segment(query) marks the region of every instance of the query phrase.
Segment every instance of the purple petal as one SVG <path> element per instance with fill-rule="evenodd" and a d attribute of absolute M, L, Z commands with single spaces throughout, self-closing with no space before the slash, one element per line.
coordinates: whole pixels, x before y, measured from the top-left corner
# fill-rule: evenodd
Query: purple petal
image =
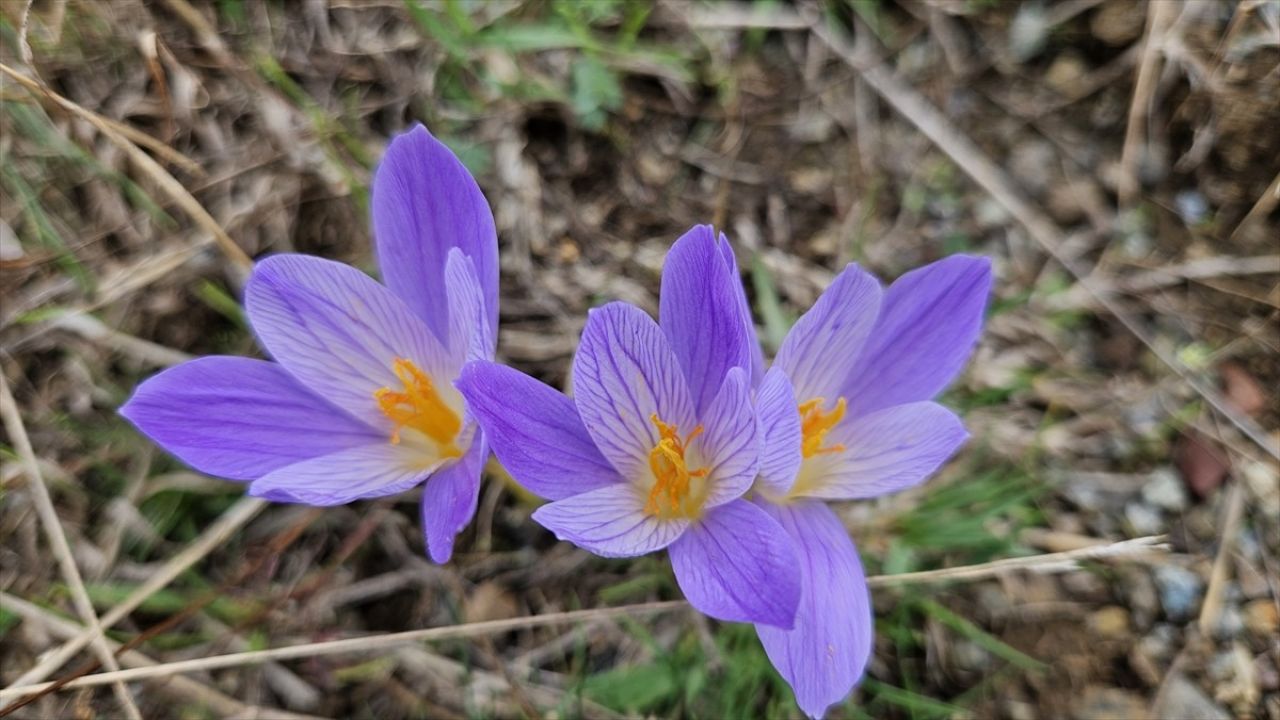
<path fill-rule="evenodd" d="M 820 396 L 832 402 L 838 397 L 850 369 L 862 352 L 879 312 L 881 291 L 878 280 L 854 264 L 849 264 L 822 294 L 812 308 L 799 319 L 787 335 L 775 359 L 774 366 L 786 372 L 793 386 L 796 398 L 802 402 Z"/>
<path fill-rule="evenodd" d="M 436 563 L 446 563 L 451 557 L 455 538 L 470 522 L 476 511 L 483 467 L 489 453 L 484 434 L 478 431 L 465 455 L 456 462 L 445 465 L 429 477 L 423 490 L 420 505 L 420 512 L 428 554 Z"/>
<path fill-rule="evenodd" d="M 642 512 L 646 500 L 638 489 L 630 483 L 618 483 L 550 503 L 539 508 L 532 515 L 533 519 L 554 533 L 558 539 L 570 542 L 601 557 L 633 557 L 665 548 L 681 536 L 690 525 L 690 521 L 683 518 L 663 520 Z"/>
<path fill-rule="evenodd" d="M 258 263 L 246 288 L 246 306 L 250 320 L 261 342 L 276 360 L 308 389 L 377 429 L 390 426 L 373 396 L 382 386 L 398 390 L 403 386 L 392 371 L 395 358 L 407 358 L 432 377 L 439 392 L 452 395 L 450 366 L 455 364 L 424 323 L 394 294 L 355 268 L 319 258 L 300 255 L 275 255 Z"/>
<path fill-rule="evenodd" d="M 757 391 L 756 406 L 761 438 L 760 480 L 763 485 L 775 494 L 784 495 L 789 491 L 801 466 L 802 458 L 802 432 L 801 421 L 794 392 L 785 372 L 777 368 L 771 368 L 765 376 Z"/>
<path fill-rule="evenodd" d="M 757 632 L 771 662 L 792 688 L 800 709 L 812 718 L 821 718 L 829 707 L 847 697 L 862 676 L 871 653 L 874 621 L 868 588 L 858 554 L 844 527 L 834 513 L 821 502 L 803 502 L 780 507 L 760 501 L 760 506 L 782 525 L 798 551 L 802 590 L 793 630 L 787 630 L 757 624 Z"/>
<path fill-rule="evenodd" d="M 761 509 L 744 500 L 738 500 L 711 510 L 668 549 L 677 580 L 686 597 L 695 608 L 711 617 L 728 621 L 756 622 L 790 628 L 800 599 L 800 574 L 795 550 L 791 541 L 774 520 Z"/>
<path fill-rule="evenodd" d="M 250 495 L 274 501 L 300 503 L 315 506 L 330 506 L 348 503 L 356 500 L 389 496 L 405 491 L 421 483 L 440 463 L 423 466 L 420 456 L 409 450 L 382 440 L 375 444 L 359 446 L 295 463 L 275 470 L 252 482 L 248 490 Z"/>
<path fill-rule="evenodd" d="M 600 454 L 578 415 L 574 402 L 558 391 L 516 370 L 492 362 L 472 362 L 465 367 L 456 385 L 466 399 L 469 409 L 485 433 L 498 459 L 517 482 L 538 496 L 558 500 L 623 481 L 614 467 Z"/>
<path fill-rule="evenodd" d="M 751 402 L 746 370 L 739 366 L 730 369 L 717 395 L 703 416 L 704 432 L 695 446 L 709 468 L 706 507 L 716 507 L 736 499 L 749 489 L 756 477 L 759 465 L 759 442 L 758 425 Z"/>
<path fill-rule="evenodd" d="M 679 362 L 693 396 L 695 411 L 701 415 L 715 397 L 728 370 L 736 366 L 751 371 L 753 334 L 746 331 L 751 325 L 749 312 L 743 317 L 745 307 L 739 299 L 741 284 L 736 265 L 729 266 L 710 225 L 700 225 L 690 230 L 677 240 L 667 255 L 662 274 L 659 317 L 661 326 Z"/>
<path fill-rule="evenodd" d="M 450 250 L 447 258 L 444 282 L 448 298 L 449 318 L 448 348 L 450 356 L 460 365 L 465 361 L 493 359 L 495 351 L 496 333 L 491 332 L 482 293 L 476 273 L 474 262 L 455 247 Z"/>
<path fill-rule="evenodd" d="M 726 265 L 731 271 L 735 277 L 734 285 L 736 301 L 739 307 L 738 314 L 744 324 L 744 332 L 749 340 L 751 364 L 750 371 L 751 386 L 757 386 L 763 378 L 764 372 L 764 353 L 752 317 L 750 306 L 748 302 L 735 255 L 731 245 L 723 232 L 719 234 L 719 246 Z"/>
<path fill-rule="evenodd" d="M 458 248 L 475 262 L 490 331 L 497 332 L 498 264 L 496 232 L 492 213 L 476 182 L 455 155 L 420 125 L 392 139 L 375 174 L 372 187 L 372 214 L 377 253 L 383 281 L 423 319 L 442 342 L 448 337 L 447 299 L 443 279 L 449 249 Z"/>
<path fill-rule="evenodd" d="M 200 472 L 236 480 L 252 480 L 284 466 L 338 450 L 385 440 L 385 436 L 351 417 L 306 390 L 282 367 L 265 361 L 235 357 L 205 357 L 170 368 L 143 382 L 119 412 L 160 446 Z"/>
<path fill-rule="evenodd" d="M 664 423 L 675 425 L 682 435 L 691 432 L 696 424 L 691 397 L 678 362 L 657 324 L 640 309 L 617 302 L 590 310 L 573 366 L 574 397 L 580 416 L 597 447 L 624 478 L 648 477 L 648 455 L 660 438 L 651 417 L 656 414 Z"/>
<path fill-rule="evenodd" d="M 875 497 L 907 488 L 922 482 L 952 456 L 968 437 L 960 419 L 946 408 L 931 402 L 920 402 L 892 407 L 838 425 L 829 436 L 833 442 L 845 445 L 846 451 L 813 456 L 805 461 L 792 492 L 795 496 L 831 499 L 854 499 Z"/>
<path fill-rule="evenodd" d="M 851 418 L 895 405 L 932 399 L 950 382 L 962 367 L 976 344 L 992 282 L 991 262 L 983 257 L 956 255 L 905 274 L 886 290 L 880 315 L 866 348 L 845 385 L 843 396 L 848 398 Z"/>

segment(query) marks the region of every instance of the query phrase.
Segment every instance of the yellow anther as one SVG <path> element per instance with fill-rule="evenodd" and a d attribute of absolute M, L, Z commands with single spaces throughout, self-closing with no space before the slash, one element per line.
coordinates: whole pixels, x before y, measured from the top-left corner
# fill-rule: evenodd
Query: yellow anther
<path fill-rule="evenodd" d="M 834 408 L 828 411 L 823 410 L 825 398 L 816 397 L 798 405 L 802 426 L 802 454 L 805 459 L 819 454 L 839 452 L 845 450 L 845 446 L 840 444 L 823 447 L 827 433 L 839 423 L 846 413 L 846 400 L 842 397 L 838 398 Z"/>
<path fill-rule="evenodd" d="M 688 470 L 685 455 L 689 442 L 702 433 L 704 429 L 701 425 L 697 426 L 682 440 L 675 425 L 664 423 L 655 412 L 650 418 L 659 431 L 660 439 L 649 453 L 649 464 L 655 481 L 649 493 L 644 512 L 653 515 L 671 515 L 691 516 L 697 509 L 686 507 L 691 491 L 691 478 L 702 478 L 708 474 L 708 469 Z"/>
<path fill-rule="evenodd" d="M 459 416 L 438 394 L 430 377 L 409 360 L 402 358 L 394 358 L 393 371 L 403 386 L 403 392 L 395 391 L 388 387 L 384 387 L 374 392 L 374 397 L 382 413 L 396 425 L 389 441 L 397 445 L 401 438 L 401 432 L 405 427 L 418 431 L 437 444 L 443 457 L 459 457 L 463 454 L 454 443 L 462 426 Z"/>

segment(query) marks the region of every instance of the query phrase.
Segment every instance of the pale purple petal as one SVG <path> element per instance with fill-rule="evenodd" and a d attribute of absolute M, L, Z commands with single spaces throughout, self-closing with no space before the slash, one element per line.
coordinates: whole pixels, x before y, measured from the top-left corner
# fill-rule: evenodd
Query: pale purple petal
<path fill-rule="evenodd" d="M 770 492 L 784 496 L 791 488 L 802 461 L 802 432 L 801 421 L 794 392 L 785 372 L 775 367 L 767 372 L 757 391 L 756 400 L 756 411 L 760 428 L 761 442 L 760 481 Z"/>
<path fill-rule="evenodd" d="M 443 466 L 429 477 L 423 490 L 420 505 L 420 512 L 428 555 L 437 563 L 447 563 L 452 554 L 455 537 L 469 524 L 475 513 L 484 465 L 488 455 L 488 449 L 483 432 L 477 432 L 467 452 L 458 460 Z"/>
<path fill-rule="evenodd" d="M 845 451 L 817 455 L 806 460 L 792 491 L 795 495 L 828 499 L 857 499 L 874 497 L 902 490 L 920 483 L 938 469 L 969 437 L 960 419 L 948 409 L 929 401 L 896 406 L 841 423 L 827 436 L 831 441 L 845 446 Z"/>
<path fill-rule="evenodd" d="M 694 443 L 698 455 L 708 469 L 708 494 L 704 502 L 707 508 L 722 505 L 738 498 L 751 487 L 759 468 L 759 439 L 758 426 L 751 402 L 746 370 L 739 366 L 730 369 L 718 393 L 702 417 L 704 432 Z"/>
<path fill-rule="evenodd" d="M 651 417 L 656 414 L 664 423 L 676 425 L 681 435 L 692 432 L 696 424 L 690 393 L 677 360 L 658 325 L 642 310 L 616 301 L 590 311 L 573 364 L 574 398 L 581 418 L 600 451 L 626 479 L 647 476 L 649 454 L 660 438 Z"/>
<path fill-rule="evenodd" d="M 796 398 L 802 402 L 819 397 L 835 402 L 854 363 L 863 351 L 879 311 L 881 290 L 877 279 L 853 263 L 837 276 L 812 307 L 799 319 L 786 336 L 772 366 L 785 370 L 792 384 Z"/>
<path fill-rule="evenodd" d="M 372 187 L 372 213 L 377 255 L 383 279 L 428 325 L 442 343 L 447 340 L 448 327 L 446 290 L 443 280 L 448 250 L 457 247 L 474 261 L 491 332 L 497 332 L 498 260 L 496 232 L 492 213 L 477 183 L 456 156 L 419 124 L 391 141 L 376 171 Z"/>
<path fill-rule="evenodd" d="M 581 420 L 572 399 L 548 386 L 511 368 L 490 362 L 472 362 L 465 367 L 456 385 L 466 399 L 468 408 L 484 431 L 497 458 L 517 482 L 536 495 L 553 500 L 558 500 L 622 481 L 617 472 L 596 447 Z"/>
<path fill-rule="evenodd" d="M 396 357 L 407 358 L 432 377 L 440 393 L 451 393 L 449 367 L 452 363 L 443 347 L 423 322 L 394 294 L 355 268 L 325 259 L 300 255 L 276 255 L 257 263 L 245 292 L 248 316 L 262 344 L 303 386 L 377 429 L 390 426 L 373 396 L 382 386 L 400 390 L 403 386 L 392 370 Z"/>
<path fill-rule="evenodd" d="M 788 630 L 757 624 L 756 629 L 770 661 L 792 688 L 800 709 L 813 719 L 821 718 L 830 706 L 844 700 L 861 678 L 871 654 L 874 620 L 867 584 L 856 549 L 839 519 L 824 503 L 812 501 L 778 507 L 760 500 L 759 505 L 780 523 L 794 543 L 800 560 L 802 592 L 793 630 Z"/>
<path fill-rule="evenodd" d="M 419 455 L 398 445 L 392 445 L 384 440 L 379 443 L 354 447 L 289 465 L 275 470 L 252 482 L 248 490 L 250 495 L 274 501 L 299 503 L 316 506 L 330 506 L 348 503 L 356 500 L 389 496 L 405 491 L 419 484 L 438 466 L 439 462 L 424 466 Z"/>
<path fill-rule="evenodd" d="M 744 305 L 739 301 L 741 284 L 736 265 L 728 265 L 711 225 L 699 225 L 690 230 L 677 240 L 668 253 L 663 267 L 660 297 L 660 324 L 679 362 L 693 397 L 695 410 L 700 416 L 714 399 L 727 372 L 735 366 L 751 371 L 753 335 L 746 332 L 751 324 L 749 313 L 743 318 Z"/>
<path fill-rule="evenodd" d="M 746 500 L 738 500 L 711 510 L 670 546 L 669 553 L 676 579 L 687 599 L 700 612 L 719 620 L 762 623 L 791 628 L 800 598 L 800 573 L 795 549 L 790 539 L 767 513 Z"/>
<path fill-rule="evenodd" d="M 880 314 L 866 348 L 846 383 L 843 395 L 848 399 L 851 418 L 895 405 L 931 399 L 948 385 L 963 366 L 976 344 L 992 282 L 991 264 L 988 258 L 956 255 L 905 274 L 886 290 Z"/>
<path fill-rule="evenodd" d="M 448 254 L 444 279 L 449 306 L 449 330 L 447 344 L 451 358 L 460 366 L 467 361 L 492 359 L 495 351 L 496 334 L 491 331 L 473 261 L 455 247 Z"/>
<path fill-rule="evenodd" d="M 197 359 L 166 370 L 142 383 L 119 412 L 140 430 L 167 451 L 201 472 L 236 480 L 252 480 L 284 466 L 313 457 L 386 439 L 383 435 L 305 390 L 289 373 L 276 364 L 247 358 L 215 356 Z"/>
<path fill-rule="evenodd" d="M 662 519 L 646 514 L 643 509 L 646 499 L 631 483 L 618 483 L 550 503 L 539 508 L 532 515 L 533 519 L 554 533 L 560 540 L 570 542 L 601 557 L 633 557 L 665 548 L 682 535 L 690 525 L 690 521 L 684 518 Z"/>
<path fill-rule="evenodd" d="M 724 233 L 719 234 L 719 246 L 726 265 L 732 272 L 735 280 L 734 284 L 736 300 L 739 307 L 738 314 L 744 324 L 744 331 L 748 339 L 751 362 L 750 372 L 751 386 L 757 386 L 761 381 L 765 372 L 763 349 L 753 321 L 750 306 L 748 302 L 735 255 L 731 245 Z"/>

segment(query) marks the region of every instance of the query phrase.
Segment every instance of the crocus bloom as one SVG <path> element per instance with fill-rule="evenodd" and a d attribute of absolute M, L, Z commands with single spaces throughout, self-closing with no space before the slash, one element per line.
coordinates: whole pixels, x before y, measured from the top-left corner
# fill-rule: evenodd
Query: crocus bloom
<path fill-rule="evenodd" d="M 257 263 L 245 289 L 246 314 L 261 344 L 275 361 L 219 356 L 198 359 L 167 370 L 143 383 L 120 412 L 158 444 L 200 472 L 249 483 L 248 493 L 271 500 L 325 506 L 396 494 L 425 482 L 420 508 L 430 557 L 442 563 L 451 556 L 454 538 L 473 517 L 487 445 L 453 383 L 466 361 L 493 357 L 496 336 L 498 263 L 494 220 L 477 184 L 456 157 L 420 125 L 391 142 L 373 180 L 372 213 L 378 259 L 385 287 L 351 266 L 295 253 L 269 257 Z"/>
<path fill-rule="evenodd" d="M 741 498 L 757 477 L 759 430 L 749 394 L 754 365 L 749 326 L 737 320 L 740 289 L 731 251 L 706 226 L 692 229 L 675 244 L 664 265 L 659 325 L 640 309 L 616 302 L 590 311 L 573 364 L 573 399 L 517 371 L 487 361 L 468 364 L 457 384 L 502 463 L 524 487 L 553 501 L 534 512 L 533 518 L 563 539 L 604 557 L 630 557 L 667 548 L 678 583 L 692 605 L 712 618 L 790 628 L 799 599 L 799 574 L 795 554 L 786 534 L 764 509 Z M 724 317 L 736 318 L 732 327 L 717 322 Z M 736 312 L 716 309 L 727 302 Z"/>
<path fill-rule="evenodd" d="M 873 614 L 859 555 L 841 522 L 823 501 L 870 498 L 914 486 L 939 468 L 968 437 L 958 417 L 931 400 L 957 375 L 976 343 L 991 282 L 990 262 L 985 258 L 957 255 L 906 274 L 883 291 L 875 277 L 850 264 L 790 331 L 757 390 L 756 401 L 764 440 L 760 477 L 755 486 L 754 502 L 784 527 L 801 556 L 802 597 L 793 629 L 756 625 L 759 636 L 772 663 L 793 688 L 800 708 L 815 719 L 848 694 L 862 675 L 872 650 Z"/>

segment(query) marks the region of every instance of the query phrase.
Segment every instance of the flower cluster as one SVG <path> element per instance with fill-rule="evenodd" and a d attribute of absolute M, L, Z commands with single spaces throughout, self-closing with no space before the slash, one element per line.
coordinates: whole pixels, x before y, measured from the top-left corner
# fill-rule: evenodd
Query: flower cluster
<path fill-rule="evenodd" d="M 590 311 L 573 364 L 572 397 L 494 361 L 497 319 L 497 247 L 493 219 L 476 183 L 452 154 L 420 126 L 391 142 L 372 187 L 374 231 L 383 286 L 353 268 L 315 258 L 281 254 L 259 262 L 244 292 L 248 318 L 273 362 L 213 356 L 172 368 L 145 382 L 121 412 L 157 443 L 202 472 L 248 482 L 250 494 L 278 501 L 331 505 L 393 494 L 424 484 L 421 505 L 427 552 L 439 563 L 449 559 L 455 537 L 474 515 L 481 471 L 490 449 L 518 483 L 548 501 L 532 518 L 565 540 L 602 557 L 630 557 L 667 549 L 677 582 L 690 603 L 711 618 L 754 623 L 769 659 L 794 690 L 800 709 L 815 718 L 848 695 L 863 673 L 872 648 L 873 613 L 859 556 L 843 525 L 825 501 L 870 498 L 919 484 L 947 460 L 968 437 L 958 417 L 932 400 L 958 373 L 976 342 L 992 280 L 987 259 L 956 255 L 905 275 L 887 288 L 855 265 L 847 266 L 790 332 L 767 370 L 728 239 L 705 226 L 695 227 L 674 243 L 663 269 L 658 322 L 636 307 L 614 302 Z"/>

